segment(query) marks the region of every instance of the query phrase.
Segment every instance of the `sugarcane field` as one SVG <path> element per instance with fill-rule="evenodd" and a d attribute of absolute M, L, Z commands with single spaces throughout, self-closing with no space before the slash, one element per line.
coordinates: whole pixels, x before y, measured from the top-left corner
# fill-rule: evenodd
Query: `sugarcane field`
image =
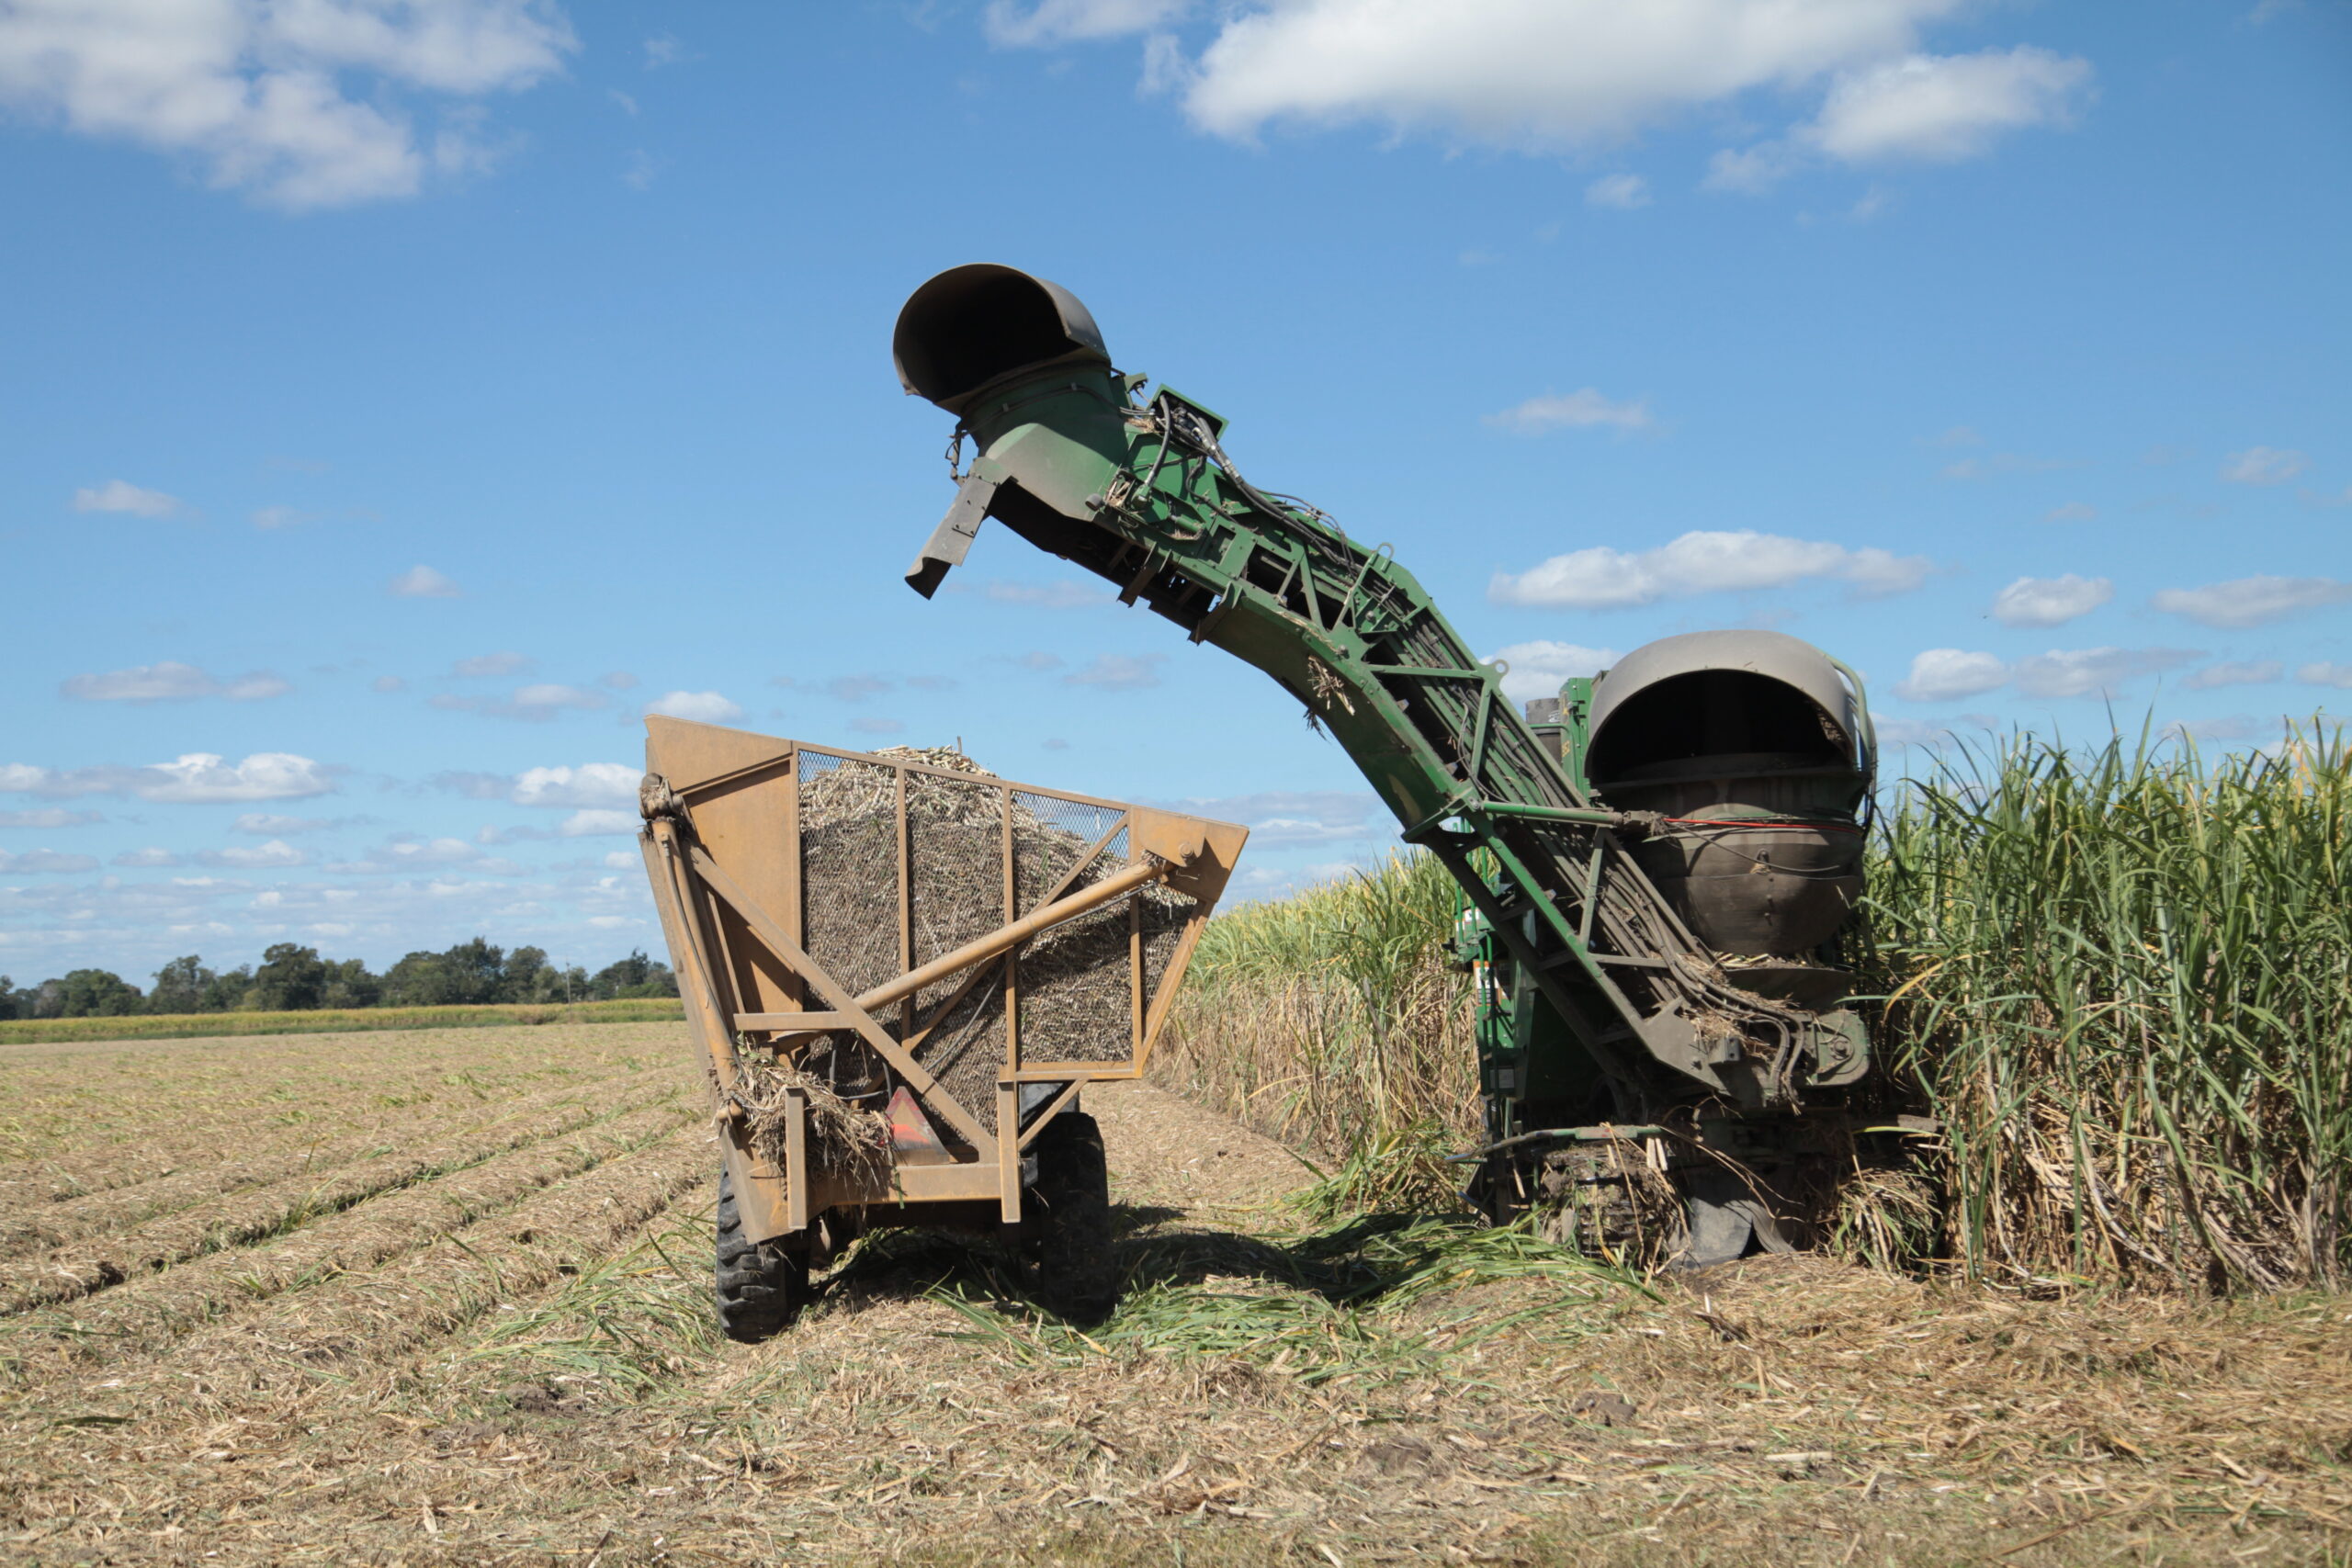
<path fill-rule="evenodd" d="M 1860 0 L 883 0 L 844 6 L 638 6 L 600 0 L 1 0 L 1 558 L 13 595 L 0 676 L 0 1561 L 40 1568 L 649 1568 L 660 1564 L 1644 1568 L 2352 1568 L 2352 9 L 2330 0 L 2147 9 Z"/>
<path fill-rule="evenodd" d="M 2195 1244 L 2067 1234 L 2052 1135 L 2089 1096 L 2130 1094 L 2098 1062 L 1936 1061 L 1933 1102 L 1971 1128 L 1938 1150 L 1943 1179 L 1991 1210 L 1985 1230 L 1959 1203 L 1928 1234 L 1860 1202 L 1826 1247 L 1682 1270 L 1594 1257 L 1464 1213 L 1440 1163 L 1475 1092 L 1464 983 L 1437 957 L 1453 904 L 1425 863 L 1396 862 L 1364 879 L 1232 915 L 1195 958 L 1197 992 L 1152 1077 L 1087 1092 L 1108 1156 L 1116 1308 L 1081 1325 L 1035 1303 L 1013 1247 L 924 1230 L 878 1230 L 825 1271 L 787 1330 L 757 1345 L 729 1342 L 710 1307 L 717 1141 L 685 1023 L 550 1024 L 328 1035 L 237 1036 L 6 1045 L 4 1436 L 14 1553 L 47 1562 L 2077 1562 L 2313 1561 L 2340 1549 L 2352 1392 L 2352 1302 L 2241 1191 L 2236 1241 L 2282 1272 L 2259 1290 L 2214 1289 Z M 2008 852 L 1984 823 L 1916 816 L 1894 826 L 1921 873 Z M 2203 783 L 2198 794 L 2327 791 L 2341 869 L 2343 754 L 2312 751 L 2294 766 Z M 1984 1071 L 2048 1075 L 2050 1092 L 2009 1112 L 1971 1103 Z M 1996 1028 L 2022 976 L 1938 995 Z M 2292 1139 L 2209 1153 L 2216 1163 L 2293 1158 Z M 1317 1095 L 1280 1093 L 1311 1053 L 1323 1058 Z M 1375 1047 L 1369 995 L 1412 1048 Z M 2146 773 L 2129 785 L 2158 800 L 2188 781 Z"/>

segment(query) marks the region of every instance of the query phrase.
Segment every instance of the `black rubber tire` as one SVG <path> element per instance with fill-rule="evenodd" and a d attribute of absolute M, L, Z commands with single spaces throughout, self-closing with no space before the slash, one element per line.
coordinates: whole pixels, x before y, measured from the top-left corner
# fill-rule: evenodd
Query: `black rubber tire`
<path fill-rule="evenodd" d="M 1031 1145 L 1037 1161 L 1037 1179 L 1026 1194 L 1031 1236 L 1027 1250 L 1034 1265 L 1035 1292 L 1040 1303 L 1069 1322 L 1083 1325 L 1102 1322 L 1116 1305 L 1118 1277 L 1114 1255 L 1106 1161 L 1101 1133 L 1093 1118 L 1077 1111 L 1058 1114 Z"/>
<path fill-rule="evenodd" d="M 808 1275 L 803 1260 L 779 1243 L 753 1244 L 744 1236 L 729 1175 L 722 1166 L 717 1209 L 717 1241 L 714 1277 L 717 1314 L 723 1333 L 730 1339 L 752 1344 L 767 1339 L 786 1327 L 809 1296 Z"/>

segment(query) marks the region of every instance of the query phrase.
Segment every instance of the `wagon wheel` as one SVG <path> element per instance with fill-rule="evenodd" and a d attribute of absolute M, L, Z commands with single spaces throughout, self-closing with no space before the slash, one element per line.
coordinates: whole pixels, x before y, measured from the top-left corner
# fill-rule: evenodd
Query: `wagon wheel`
<path fill-rule="evenodd" d="M 1111 1248 L 1112 1230 L 1104 1147 L 1096 1121 L 1083 1112 L 1067 1111 L 1054 1118 L 1032 1145 L 1038 1176 L 1024 1196 L 1031 1234 L 1024 1250 L 1033 1267 L 1036 1295 L 1043 1304 L 1071 1323 L 1093 1324 L 1107 1316 L 1117 1301 L 1117 1277 Z"/>
<path fill-rule="evenodd" d="M 777 1240 L 755 1244 L 744 1235 L 729 1177 L 722 1166 L 717 1210 L 717 1245 L 714 1279 L 717 1311 L 720 1326 L 729 1338 L 750 1344 L 764 1340 L 783 1329 L 810 1293 L 804 1258 Z"/>

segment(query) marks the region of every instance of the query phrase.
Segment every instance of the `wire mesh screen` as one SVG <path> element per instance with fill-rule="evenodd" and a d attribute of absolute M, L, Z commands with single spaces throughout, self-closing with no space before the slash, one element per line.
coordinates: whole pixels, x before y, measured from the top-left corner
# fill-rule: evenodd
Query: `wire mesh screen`
<path fill-rule="evenodd" d="M 800 801 L 804 945 L 810 956 L 852 995 L 866 991 L 902 972 L 899 878 L 898 769 L 805 754 L 799 784 Z"/>
<path fill-rule="evenodd" d="M 995 1086 L 1005 1064 L 1007 1040 L 1005 977 L 1008 961 L 1001 959 L 983 965 L 971 986 L 930 1029 L 915 1051 L 916 1057 L 983 1126 L 994 1132 Z"/>
<path fill-rule="evenodd" d="M 929 768 L 904 767 L 896 756 L 839 757 L 803 749 L 798 766 L 803 943 L 810 957 L 854 997 L 983 937 L 1050 900 L 1091 886 L 1127 865 L 1132 843 L 1124 808 L 1009 787 L 956 756 L 909 753 Z M 1136 1007 L 1163 984 L 1194 902 L 1154 883 L 1033 939 L 1012 953 L 933 983 L 877 1018 L 981 1124 L 993 1130 L 996 1084 L 1007 1063 L 1010 1025 L 1017 1021 L 1024 1062 L 1124 1063 L 1132 1057 L 1142 1019 Z M 870 1056 L 845 1031 L 811 1040 L 796 1054 L 805 1063 Z"/>
<path fill-rule="evenodd" d="M 909 773 L 906 791 L 913 964 L 920 965 L 1001 927 L 1007 919 L 1004 866 L 1004 791 L 1001 787 Z M 934 1006 L 961 982 L 948 979 L 925 989 L 919 997 L 920 1007 Z"/>
<path fill-rule="evenodd" d="M 1148 884 L 1099 909 L 1056 928 L 1023 946 L 1019 954 L 1019 1015 L 1023 1061 L 1122 1061 L 1132 1055 L 1143 1019 L 1136 1004 L 1148 1002 L 1166 975 L 1195 901 L 1158 884 Z M 1120 868 L 1106 857 L 1080 875 L 1078 886 L 1087 886 Z M 1143 961 L 1141 996 L 1136 991 L 1137 949 Z"/>
<path fill-rule="evenodd" d="M 1140 934 L 1145 977 L 1144 991 L 1147 1006 L 1159 996 L 1188 923 L 1197 909 L 1197 901 L 1164 886 L 1153 885 L 1138 892 Z"/>
<path fill-rule="evenodd" d="M 1004 820 L 1006 793 L 1001 786 L 910 772 L 905 776 L 913 964 L 920 965 L 1000 928 L 1006 920 Z M 1005 1058 L 1004 964 L 999 962 L 933 983 L 917 997 L 917 1028 L 926 1030 L 915 1055 L 983 1124 L 992 1125 L 995 1081 Z"/>
<path fill-rule="evenodd" d="M 1094 843 L 1117 824 L 1123 813 L 1116 809 L 1018 790 L 1012 791 L 1016 863 L 1016 914 L 1025 915 L 1048 899 Z M 1080 883 L 1064 891 L 1075 891 Z"/>

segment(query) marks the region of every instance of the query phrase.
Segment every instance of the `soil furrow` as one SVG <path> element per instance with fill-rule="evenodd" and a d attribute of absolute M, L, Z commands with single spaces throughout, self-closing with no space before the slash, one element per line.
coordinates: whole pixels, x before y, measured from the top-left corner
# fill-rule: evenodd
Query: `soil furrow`
<path fill-rule="evenodd" d="M 500 1155 L 603 1122 L 650 1100 L 674 1099 L 678 1089 L 657 1081 L 628 1097 L 601 1100 L 566 1095 L 528 1111 L 415 1149 L 392 1152 L 336 1170 L 286 1179 L 257 1192 L 240 1193 L 117 1234 L 91 1236 L 0 1265 L 0 1314 L 89 1295 L 183 1260 L 252 1244 L 394 1190 L 479 1165 Z"/>
<path fill-rule="evenodd" d="M 687 1125 L 435 1240 L 390 1265 L 277 1298 L 260 1310 L 200 1330 L 130 1377 L 127 1388 L 151 1387 L 184 1398 L 192 1371 L 216 1400 L 259 1393 L 361 1362 L 377 1367 L 442 1339 L 498 1308 L 522 1303 L 627 1247 L 639 1233 L 715 1182 L 716 1151 L 699 1125 Z"/>
<path fill-rule="evenodd" d="M 107 1245 L 136 1249 L 151 1246 L 143 1235 L 166 1215 L 174 1227 L 191 1224 L 202 1230 L 240 1224 L 241 1206 L 259 1196 L 253 1190 L 301 1181 L 318 1182 L 356 1161 L 388 1159 L 427 1138 L 469 1134 L 571 1102 L 605 1107 L 641 1097 L 648 1087 L 674 1084 L 682 1075 L 668 1066 L 547 1091 L 520 1101 L 491 1098 L 435 1105 L 423 1113 L 391 1123 L 347 1133 L 328 1145 L 273 1148 L 167 1177 L 38 1208 L 0 1220 L 0 1253 L 64 1246 L 85 1236 L 122 1234 L 122 1241 Z M 0 1282 L 9 1280 L 8 1266 L 0 1263 Z M 238 1193 L 237 1202 L 206 1201 Z"/>
<path fill-rule="evenodd" d="M 380 1263 L 553 1183 L 674 1131 L 695 1114 L 683 1097 L 636 1111 L 570 1137 L 536 1143 L 458 1173 L 426 1181 L 342 1212 L 271 1243 L 232 1252 L 215 1252 L 62 1308 L 23 1315 L 6 1332 L 6 1348 L 21 1374 L 46 1350 L 68 1352 L 83 1361 L 106 1363 L 132 1359 L 218 1318 L 237 1305 Z"/>
<path fill-rule="evenodd" d="M 284 1126 L 294 1138 L 330 1123 L 320 1109 L 334 1109 L 338 1130 L 399 1122 L 411 1103 L 481 1089 L 494 1096 L 560 1089 L 679 1059 L 673 1025 L 605 1025 L 582 1032 L 531 1032 L 490 1050 L 478 1032 L 444 1030 L 341 1036 L 256 1037 L 119 1043 L 107 1047 L 19 1047 L 0 1053 L 0 1092 L 16 1112 L 0 1131 L 0 1144 L 13 1157 L 0 1161 L 0 1213 L 142 1183 L 209 1162 L 259 1127 Z"/>

